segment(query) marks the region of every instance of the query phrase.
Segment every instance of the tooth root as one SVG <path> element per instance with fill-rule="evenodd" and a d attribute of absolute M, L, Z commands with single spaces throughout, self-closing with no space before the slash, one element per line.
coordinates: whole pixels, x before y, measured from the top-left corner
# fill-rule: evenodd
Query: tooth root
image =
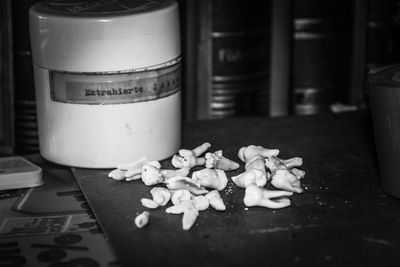
<path fill-rule="evenodd" d="M 199 213 L 194 204 L 190 204 L 185 210 L 182 219 L 182 226 L 183 230 L 189 230 L 194 224 L 199 214 Z"/>
<path fill-rule="evenodd" d="M 194 155 L 197 156 L 199 156 L 209 149 L 211 146 L 211 144 L 206 142 L 201 145 L 197 147 L 192 150 Z"/>
<path fill-rule="evenodd" d="M 256 185 L 252 185 L 246 188 L 245 194 L 244 203 L 247 207 L 259 206 L 274 209 L 284 208 L 285 207 L 290 206 L 291 203 L 289 199 L 285 198 L 280 199 L 276 200 L 270 199 L 274 197 L 284 196 L 288 196 L 292 194 L 291 192 L 279 191 L 270 191 L 256 186 Z"/>
<path fill-rule="evenodd" d="M 226 207 L 222 200 L 223 199 L 217 198 L 213 198 L 211 199 L 210 200 L 210 206 L 214 208 L 215 210 L 222 211 L 226 210 Z"/>
<path fill-rule="evenodd" d="M 305 171 L 302 170 L 297 168 L 292 168 L 290 171 L 299 179 L 305 178 L 304 177 L 305 175 Z"/>
<path fill-rule="evenodd" d="M 205 197 L 209 199 L 210 206 L 214 208 L 216 210 L 221 211 L 226 210 L 226 207 L 218 191 L 216 190 L 214 190 L 205 195 Z"/>
<path fill-rule="evenodd" d="M 132 169 L 128 169 L 125 174 L 126 179 L 127 178 L 131 178 L 131 179 L 135 177 L 137 179 L 141 178 L 142 168 L 140 167 L 141 168 Z"/>
<path fill-rule="evenodd" d="M 273 209 L 277 209 L 284 208 L 290 206 L 291 203 L 289 199 L 285 198 L 278 200 L 272 200 L 265 198 L 260 201 L 259 206 L 260 206 Z"/>

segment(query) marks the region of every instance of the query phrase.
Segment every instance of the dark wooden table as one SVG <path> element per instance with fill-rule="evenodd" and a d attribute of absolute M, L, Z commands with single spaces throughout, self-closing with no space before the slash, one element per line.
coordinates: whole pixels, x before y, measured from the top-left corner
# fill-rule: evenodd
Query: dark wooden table
<path fill-rule="evenodd" d="M 302 182 L 305 192 L 291 196 L 292 205 L 284 209 L 246 208 L 243 203 L 244 190 L 236 187 L 230 181 L 227 189 L 221 193 L 227 207 L 226 212 L 218 212 L 212 209 L 201 212 L 194 227 L 188 231 L 181 230 L 181 216 L 166 214 L 164 207 L 151 211 L 150 223 L 143 229 L 135 228 L 134 217 L 145 209 L 140 202 L 141 197 L 150 197 L 150 189 L 140 181 L 118 182 L 107 177 L 109 170 L 72 169 L 77 180 L 96 216 L 111 243 L 122 266 L 168 265 L 181 266 L 251 266 L 324 265 L 400 266 L 400 201 L 384 193 L 380 188 L 370 115 L 363 112 L 335 115 L 296 117 L 271 119 L 263 118 L 241 118 L 201 121 L 185 124 L 183 128 L 183 148 L 192 148 L 206 141 L 212 144 L 211 151 L 222 149 L 226 156 L 239 162 L 237 152 L 240 147 L 253 144 L 271 148 L 279 148 L 281 158 L 299 156 L 303 158 L 306 175 Z M 240 170 L 226 173 L 230 177 L 244 171 L 242 163 Z M 170 159 L 162 162 L 164 168 L 171 168 Z"/>

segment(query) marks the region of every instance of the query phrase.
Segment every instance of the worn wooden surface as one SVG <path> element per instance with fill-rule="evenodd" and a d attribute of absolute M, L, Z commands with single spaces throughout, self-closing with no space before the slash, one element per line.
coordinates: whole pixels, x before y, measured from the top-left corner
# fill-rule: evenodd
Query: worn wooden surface
<path fill-rule="evenodd" d="M 184 125 L 183 147 L 192 148 L 206 141 L 212 144 L 212 151 L 222 149 L 227 157 L 239 161 L 236 155 L 240 147 L 252 144 L 272 148 L 279 148 L 282 159 L 300 155 L 303 159 L 306 175 L 302 182 L 304 193 L 291 196 L 292 205 L 286 209 L 274 210 L 262 208 L 246 208 L 243 203 L 244 190 L 236 187 L 230 181 L 227 189 L 221 193 L 228 209 L 224 212 L 218 212 L 211 209 L 201 212 L 194 227 L 187 232 L 181 229 L 181 216 L 166 214 L 164 208 L 151 211 L 150 223 L 143 229 L 135 228 L 134 217 L 146 209 L 140 205 L 140 198 L 151 197 L 149 188 L 139 181 L 120 182 L 107 178 L 108 170 L 72 169 L 98 220 L 109 239 L 122 266 L 167 265 L 188 266 L 255 266 L 260 264 L 264 266 L 311 265 L 400 265 L 400 201 L 385 194 L 380 189 L 369 113 L 351 113 L 341 115 L 313 116 L 271 119 L 259 118 L 225 119 L 198 122 Z M 241 172 L 245 169 L 242 163 L 240 170 L 228 173 L 228 178 Z M 169 161 L 161 162 L 165 168 L 171 167 Z"/>

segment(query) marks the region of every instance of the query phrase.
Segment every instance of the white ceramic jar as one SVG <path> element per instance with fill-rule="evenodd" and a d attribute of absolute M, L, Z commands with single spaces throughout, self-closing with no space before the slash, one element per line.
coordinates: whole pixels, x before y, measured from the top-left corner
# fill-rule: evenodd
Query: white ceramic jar
<path fill-rule="evenodd" d="M 144 156 L 151 160 L 160 160 L 168 157 L 177 152 L 180 146 L 181 130 L 180 90 L 181 84 L 179 16 L 177 3 L 171 0 L 144 1 L 122 0 L 83 1 L 63 0 L 41 2 L 33 6 L 30 11 L 30 31 L 35 80 L 40 152 L 45 159 L 64 165 L 91 168 L 113 168 L 120 163 L 132 162 Z"/>

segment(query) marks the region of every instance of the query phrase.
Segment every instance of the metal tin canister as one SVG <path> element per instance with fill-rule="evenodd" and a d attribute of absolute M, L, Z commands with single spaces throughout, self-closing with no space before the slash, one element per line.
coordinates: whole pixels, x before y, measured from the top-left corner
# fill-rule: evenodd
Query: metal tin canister
<path fill-rule="evenodd" d="M 369 75 L 369 98 L 371 110 L 376 148 L 379 167 L 380 180 L 383 190 L 389 194 L 400 198 L 400 176 L 399 172 L 400 160 L 400 64 L 386 67 L 375 72 Z"/>
<path fill-rule="evenodd" d="M 37 106 L 40 152 L 45 159 L 64 165 L 91 168 L 114 168 L 117 164 L 134 161 L 144 156 L 151 160 L 159 160 L 169 157 L 179 149 L 181 138 L 181 94 L 180 39 L 178 5 L 172 0 L 143 1 L 126 0 L 79 1 L 67 0 L 47 1 L 36 4 L 30 10 L 30 30 Z"/>

